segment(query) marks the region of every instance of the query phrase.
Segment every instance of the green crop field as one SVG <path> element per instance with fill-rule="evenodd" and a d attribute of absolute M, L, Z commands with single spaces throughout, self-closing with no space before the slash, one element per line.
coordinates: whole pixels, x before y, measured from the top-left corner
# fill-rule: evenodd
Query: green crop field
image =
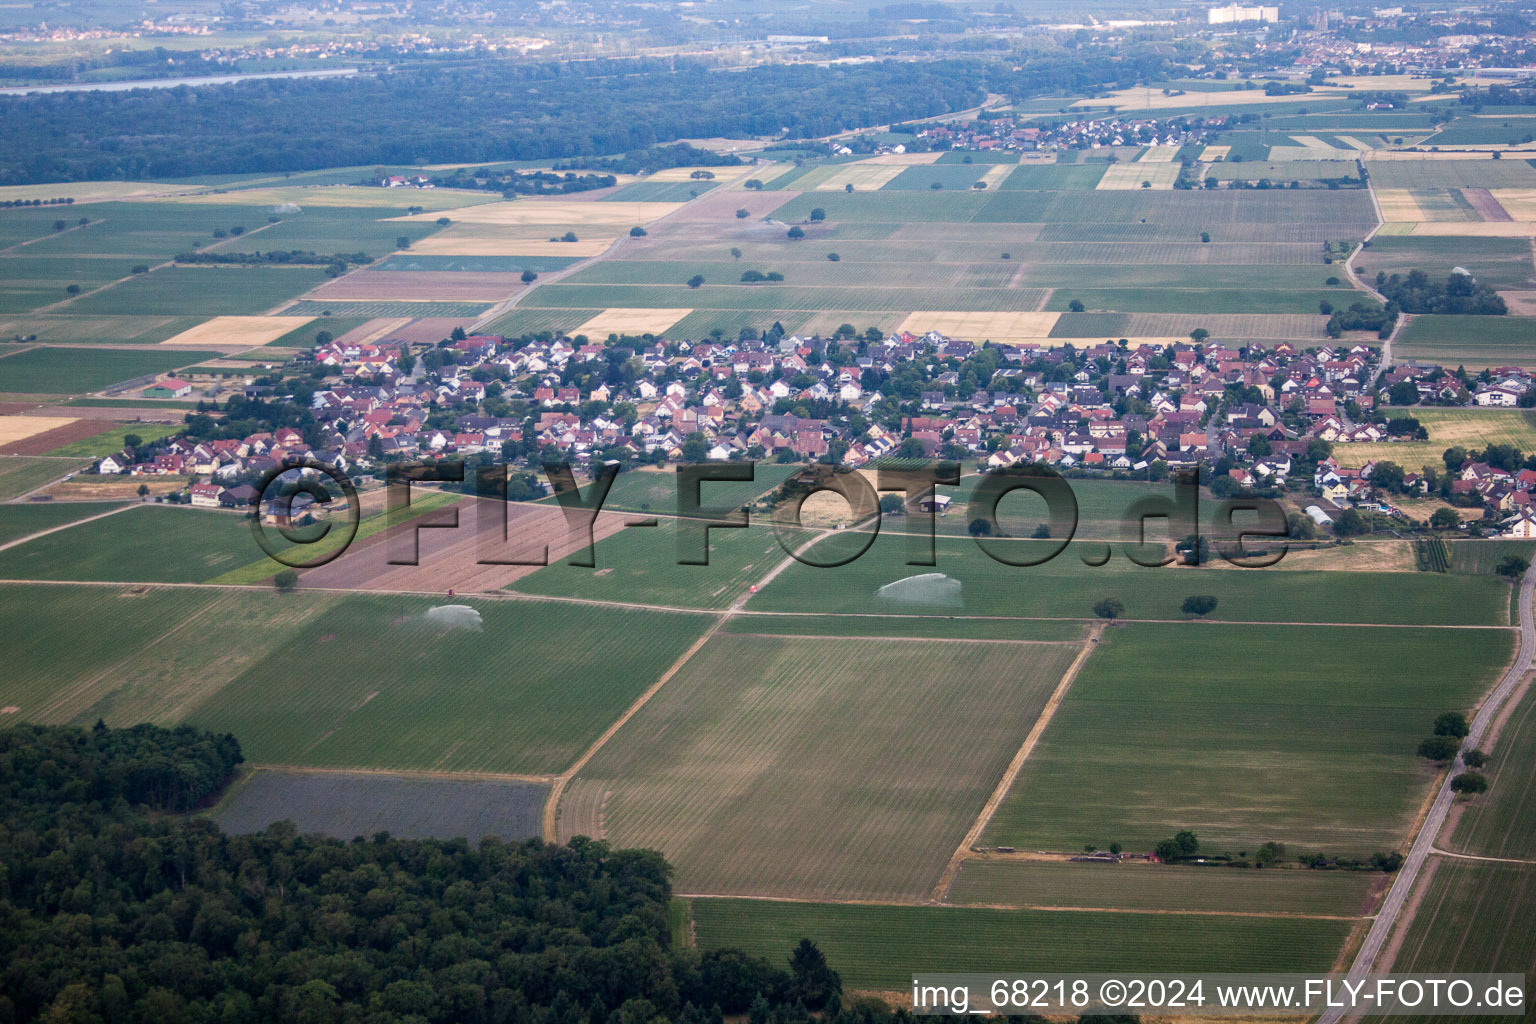
<path fill-rule="evenodd" d="M 57 532 L 0 553 L 0 578 L 140 582 L 203 582 L 262 555 L 244 515 L 219 511 L 150 504 Z"/>
<path fill-rule="evenodd" d="M 1206 851 L 1238 853 L 1272 839 L 1302 849 L 1360 856 L 1398 847 L 1435 771 L 1414 752 L 1438 712 L 1473 707 L 1510 655 L 1512 636 L 1504 631 L 1133 624 L 1115 627 L 1090 657 L 984 836 L 986 842 L 1030 849 L 1078 850 L 1086 843 L 1145 851 L 1184 827 L 1198 834 Z"/>
<path fill-rule="evenodd" d="M 968 150 L 956 149 L 944 152 L 935 160 L 935 165 L 962 164 L 974 164 L 984 169 L 987 165 L 1006 164 L 1017 164 L 1020 158 L 1018 152 L 993 150 Z"/>
<path fill-rule="evenodd" d="M 1509 365 L 1520 366 L 1536 366 L 1533 344 L 1536 339 L 1536 317 L 1516 316 L 1474 316 L 1420 315 L 1412 318 L 1395 343 L 1394 353 L 1405 359 L 1439 363 L 1451 369 L 1461 364 L 1474 372 L 1483 368 Z"/>
<path fill-rule="evenodd" d="M 213 266 L 171 266 L 131 278 L 99 292 L 69 302 L 59 310 L 70 314 L 123 315 L 250 315 L 263 313 L 306 291 L 327 279 L 321 267 Z"/>
<path fill-rule="evenodd" d="M 985 166 L 948 163 L 908 167 L 882 186 L 882 190 L 887 191 L 928 189 L 936 191 L 944 189 L 965 190 L 984 177 L 989 169 Z M 935 184 L 940 189 L 932 189 Z"/>
<path fill-rule="evenodd" d="M 1220 180 L 1251 180 L 1267 179 L 1273 182 L 1285 183 L 1294 180 L 1321 180 L 1359 176 L 1359 168 L 1353 160 L 1298 160 L 1277 162 L 1265 161 L 1221 162 L 1213 164 L 1203 172 L 1205 177 Z"/>
<path fill-rule="evenodd" d="M 1452 188 L 1536 188 L 1536 168 L 1522 160 L 1447 160 L 1435 159 L 1422 161 L 1404 160 L 1373 161 L 1371 165 L 1372 184 L 1379 189 Z"/>
<path fill-rule="evenodd" d="M 739 599 L 780 562 L 789 557 L 768 525 L 757 525 L 747 529 L 719 528 L 709 529 L 709 565 L 679 564 L 679 530 L 688 546 L 689 558 L 698 548 L 705 524 L 663 518 L 655 528 L 627 528 L 597 543 L 594 568 L 573 567 L 566 562 L 555 563 L 515 582 L 510 589 L 528 594 L 636 602 L 651 605 L 723 609 Z M 789 535 L 802 543 L 813 534 Z"/>
<path fill-rule="evenodd" d="M 1529 561 L 1536 557 L 1536 541 L 1505 539 L 1492 540 L 1457 540 L 1450 544 L 1452 558 L 1450 571 L 1477 575 L 1494 573 L 1503 559 L 1511 556 L 1522 557 Z"/>
<path fill-rule="evenodd" d="M 1080 301 L 1088 310 L 1135 311 L 1155 313 L 1181 313 L 1189 315 L 1236 313 L 1281 314 L 1316 312 L 1324 300 L 1337 306 L 1364 298 L 1364 294 L 1343 288 L 1314 288 L 1310 290 L 1264 290 L 1242 291 L 1217 288 L 1101 288 L 1063 287 L 1056 290 L 1045 305 L 1049 310 L 1067 311 L 1072 301 Z"/>
<path fill-rule="evenodd" d="M 734 947 L 781 963 L 802 937 L 813 936 L 847 988 L 909 993 L 914 972 L 1028 972 L 1327 971 L 1349 931 L 1350 922 L 1301 919 L 999 910 L 981 908 L 864 906 L 695 898 L 691 903 L 698 944 L 704 948 Z"/>
<path fill-rule="evenodd" d="M 12 499 L 82 467 L 84 463 L 80 461 L 38 457 L 12 456 L 0 456 L 0 501 Z"/>
<path fill-rule="evenodd" d="M 187 719 L 197 726 L 237 734 L 252 761 L 320 767 L 550 774 L 568 766 L 708 625 L 702 617 L 574 606 L 558 603 L 357 595 L 338 600 L 290 631 L 273 650 L 203 702 Z M 480 629 L 461 622 L 439 624 L 425 613 L 441 604 L 469 604 L 480 617 Z"/>
<path fill-rule="evenodd" d="M 620 473 L 615 479 L 603 504 L 603 509 L 673 515 L 678 511 L 679 474 L 674 467 L 662 468 L 635 468 Z M 754 468 L 754 480 L 749 482 L 705 482 L 700 485 L 700 502 L 706 508 L 740 506 L 772 491 L 800 466 L 759 463 Z"/>
<path fill-rule="evenodd" d="M 1356 258 L 1356 271 L 1373 278 L 1377 272 L 1406 274 L 1415 269 L 1423 270 L 1434 279 L 1443 280 L 1458 266 L 1470 271 L 1480 283 L 1495 288 L 1528 288 L 1536 283 L 1536 271 L 1529 242 L 1525 239 L 1511 238 L 1449 237 L 1408 235 L 1382 235 L 1373 239 L 1370 246 Z M 1464 318 L 1436 317 L 1451 326 L 1459 320 L 1464 324 L 1471 323 Z M 1536 338 L 1535 330 L 1526 338 Z"/>
<path fill-rule="evenodd" d="M 1536 688 L 1528 688 L 1503 723 L 1496 742 L 1481 744 L 1491 762 L 1484 770 L 1491 782 L 1488 792 L 1466 799 L 1449 842 L 1442 840 L 1444 848 L 1473 855 L 1536 860 Z"/>
<path fill-rule="evenodd" d="M 948 899 L 961 904 L 1026 907 L 1073 907 L 1115 909 L 1184 911 L 1224 911 L 1333 916 L 1365 915 L 1371 894 L 1385 879 L 1380 873 L 1281 869 L 1244 869 L 1152 864 L 1133 862 L 1114 864 L 972 859 L 963 864 Z"/>
<path fill-rule="evenodd" d="M 69 299 L 66 287 L 74 285 L 85 291 L 130 275 L 134 264 L 131 260 L 55 256 L 31 256 L 13 253 L 0 256 L 0 315 L 22 314 Z"/>
<path fill-rule="evenodd" d="M 95 349 L 40 346 L 0 357 L 0 391 L 14 393 L 71 394 L 97 390 L 122 381 L 190 366 L 207 359 L 218 358 L 218 353 L 210 351 L 195 351 L 174 347 L 162 349 Z"/>
<path fill-rule="evenodd" d="M 541 273 L 562 270 L 580 260 L 572 257 L 498 255 L 443 255 L 402 252 L 378 262 L 372 269 L 391 271 L 439 272 L 446 271 L 481 273 L 487 272 L 514 273 L 529 270 Z"/>
<path fill-rule="evenodd" d="M 1103 177 L 1105 168 L 1095 165 L 1045 164 L 1025 164 L 1010 173 L 998 187 L 1003 190 L 1044 190 L 1093 189 Z"/>
<path fill-rule="evenodd" d="M 64 314 L 40 314 L 0 320 L 0 337 L 33 339 L 44 344 L 94 343 L 99 344 L 157 344 L 202 322 L 206 318 L 193 316 L 79 316 Z"/>
<path fill-rule="evenodd" d="M 1536 972 L 1536 929 L 1531 928 L 1530 907 L 1536 903 L 1536 865 L 1477 862 L 1434 857 L 1435 863 L 1422 903 L 1413 918 L 1390 969 L 1400 972 L 1512 972 L 1530 976 Z M 1457 1016 L 1458 1021 L 1481 1024 L 1521 1019 L 1517 1017 L 1485 1017 Z"/>
<path fill-rule="evenodd" d="M 641 181 L 624 186 L 609 194 L 598 197 L 598 201 L 623 202 L 686 202 L 719 186 L 720 182 L 705 180 L 692 180 L 673 182 L 657 182 Z"/>
<path fill-rule="evenodd" d="M 333 595 L 260 591 L 0 584 L 0 623 L 7 635 L 7 670 L 0 679 L 0 706 L 17 706 L 17 718 L 33 722 L 90 724 L 100 717 L 116 727 L 145 721 L 175 725 L 213 693 L 251 666 L 259 663 L 321 609 L 337 599 Z M 231 623 L 241 623 L 239 642 L 225 642 Z"/>
<path fill-rule="evenodd" d="M 681 891 L 806 897 L 919 898 L 929 891 L 1080 645 L 971 643 L 716 635 L 580 772 L 562 802 L 561 835 L 588 833 L 594 820 L 614 844 L 660 849 L 676 867 Z"/>
<path fill-rule="evenodd" d="M 722 632 L 740 634 L 861 637 L 924 637 L 938 639 L 1010 640 L 1015 641 L 1082 641 L 1088 628 L 1081 622 L 974 618 L 927 615 L 803 615 L 764 613 L 749 613 L 736 615 L 725 623 Z"/>
<path fill-rule="evenodd" d="M 1084 565 L 1079 556 L 1102 544 L 1074 545 L 1043 565 L 1024 567 L 997 562 L 970 539 L 939 537 L 934 567 L 907 565 L 904 537 L 883 534 L 859 557 L 834 569 L 792 564 L 748 602 L 752 610 L 787 612 L 905 612 L 1057 618 L 1090 618 L 1093 604 L 1108 596 L 1123 601 L 1128 618 L 1179 619 L 1184 596 L 1210 593 L 1220 600 L 1211 618 L 1251 622 L 1375 622 L 1379 623 L 1504 624 L 1508 622 L 1508 584 L 1492 578 L 1421 573 L 1398 576 L 1390 592 L 1383 591 L 1378 574 L 1287 570 L 1285 564 L 1261 570 L 1175 567 L 1147 568 L 1132 564 L 1115 543 L 1109 563 L 1097 569 Z M 939 572 L 962 584 L 958 602 L 946 591 L 940 604 L 925 604 L 919 593 L 907 604 L 876 594 L 884 586 L 918 574 Z M 994 549 L 1013 561 L 1045 557 L 1060 541 L 1006 540 L 991 542 Z M 823 540 L 826 562 L 834 550 L 846 558 L 851 537 Z"/>
<path fill-rule="evenodd" d="M 109 502 L 42 502 L 30 504 L 0 504 L 0 544 L 10 543 L 20 538 L 121 507 L 121 503 Z M 60 460 L 48 459 L 44 460 L 26 460 L 30 463 L 42 462 L 48 464 L 51 474 L 57 471 L 50 467 L 68 467 L 70 463 Z M 13 460 L 7 456 L 0 464 L 1 469 Z M 9 477 L 0 477 L 0 483 L 8 482 Z"/>

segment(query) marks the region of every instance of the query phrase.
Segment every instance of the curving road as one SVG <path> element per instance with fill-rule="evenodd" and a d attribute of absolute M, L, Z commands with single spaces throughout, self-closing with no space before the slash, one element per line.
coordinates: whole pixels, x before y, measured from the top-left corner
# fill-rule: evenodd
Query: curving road
<path fill-rule="evenodd" d="M 1449 782 L 1464 766 L 1459 753 L 1450 771 L 1445 775 L 1424 822 L 1348 973 L 1350 979 L 1360 979 L 1369 973 L 1392 932 L 1404 905 L 1426 860 L 1432 852 L 1454 798 Z M 1463 749 L 1475 748 L 1504 703 L 1531 669 L 1536 648 L 1536 623 L 1533 619 L 1532 602 L 1536 592 L 1536 564 L 1521 579 L 1519 601 L 1520 647 L 1511 666 L 1481 705 L 1472 721 Z M 1330 1008 L 1318 1018 L 1317 1024 L 1336 1024 L 1345 1014 L 1343 1008 Z"/>

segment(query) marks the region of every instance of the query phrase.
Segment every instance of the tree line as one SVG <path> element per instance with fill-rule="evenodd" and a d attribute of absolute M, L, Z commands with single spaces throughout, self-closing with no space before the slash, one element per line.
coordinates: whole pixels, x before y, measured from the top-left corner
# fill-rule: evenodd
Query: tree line
<path fill-rule="evenodd" d="M 112 179 L 143 180 L 194 175 L 293 171 L 343 165 L 400 165 L 584 158 L 646 150 L 679 138 L 764 136 L 817 137 L 855 128 L 941 114 L 979 104 L 988 90 L 989 76 L 1007 75 L 1006 68 L 976 60 L 946 60 L 927 63 L 884 61 L 854 66 L 767 65 L 732 73 L 716 73 L 702 62 L 649 60 L 572 62 L 492 60 L 447 68 L 413 68 L 338 78 L 257 80 L 206 89 L 188 87 L 33 95 L 0 99 L 0 114 L 11 128 L 0 141 L 0 184 Z"/>

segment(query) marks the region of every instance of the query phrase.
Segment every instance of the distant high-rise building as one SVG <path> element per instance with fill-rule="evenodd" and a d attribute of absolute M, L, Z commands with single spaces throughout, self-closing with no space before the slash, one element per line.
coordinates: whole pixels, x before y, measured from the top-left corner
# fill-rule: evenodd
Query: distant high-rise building
<path fill-rule="evenodd" d="M 1208 9 L 1208 23 L 1212 25 L 1229 24 L 1252 21 L 1261 22 L 1277 22 L 1279 18 L 1279 6 L 1241 6 L 1237 4 L 1227 6 Z"/>

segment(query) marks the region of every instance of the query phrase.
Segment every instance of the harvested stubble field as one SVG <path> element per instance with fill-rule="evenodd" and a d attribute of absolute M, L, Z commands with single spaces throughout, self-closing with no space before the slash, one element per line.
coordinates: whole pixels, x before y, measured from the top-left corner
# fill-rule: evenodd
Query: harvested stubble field
<path fill-rule="evenodd" d="M 1207 911 L 1333 916 L 1356 916 L 1366 913 L 1371 895 L 1382 887 L 1383 875 L 1371 872 L 1236 869 L 1216 866 L 1155 865 L 1142 862 L 1107 864 L 972 858 L 964 863 L 949 894 L 949 901 L 960 904 L 1029 907 L 1073 907 L 1194 912 Z"/>
<path fill-rule="evenodd" d="M 559 835 L 601 834 L 618 845 L 660 849 L 676 867 L 682 891 L 820 898 L 918 898 L 929 890 L 1023 739 L 1080 644 L 1027 644 L 717 635 L 583 767 L 563 799 Z"/>
<path fill-rule="evenodd" d="M 437 621 L 425 614 L 436 605 L 466 604 L 465 600 L 358 594 L 336 600 L 288 634 L 275 649 L 204 702 L 188 719 L 197 726 L 235 732 L 252 762 L 314 767 L 543 774 L 561 771 L 633 702 L 703 632 L 708 620 L 700 616 L 510 600 L 472 601 L 481 625 Z"/>
<path fill-rule="evenodd" d="M 215 317 L 166 339 L 160 344 L 170 346 L 185 346 L 236 347 L 242 350 L 269 344 L 310 324 L 313 318 L 281 316 L 221 316 Z"/>
<path fill-rule="evenodd" d="M 733 947 L 776 961 L 784 960 L 803 936 L 815 936 L 818 946 L 840 972 L 845 988 L 909 993 L 914 973 L 926 972 L 1030 972 L 1326 971 L 1351 928 L 1350 922 L 1309 919 L 1001 910 L 987 908 L 870 906 L 696 898 L 690 902 L 699 946 L 706 949 Z"/>
<path fill-rule="evenodd" d="M 1470 709 L 1512 652 L 1512 635 L 1508 631 L 1148 624 L 1132 624 L 1112 628 L 1084 668 L 985 834 L 986 844 L 1069 851 L 1118 841 L 1130 850 L 1145 850 L 1184 827 L 1198 833 L 1204 851 L 1236 854 L 1270 840 L 1338 855 L 1362 856 L 1399 847 L 1436 771 L 1413 751 L 1436 715 L 1447 709 Z M 1428 662 L 1438 666 L 1432 674 L 1418 670 Z"/>
<path fill-rule="evenodd" d="M 1411 408 L 1391 411 L 1390 416 L 1409 416 L 1417 419 L 1429 434 L 1429 440 L 1351 444 L 1341 444 L 1336 447 L 1336 457 L 1343 466 L 1359 466 L 1370 460 L 1391 460 L 1411 472 L 1427 465 L 1443 468 L 1442 452 L 1455 445 L 1471 450 L 1479 450 L 1492 443 L 1513 445 L 1524 452 L 1536 452 L 1536 413 L 1515 409 L 1455 409 Z"/>
<path fill-rule="evenodd" d="M 277 771 L 259 770 L 238 785 L 210 815 L 226 833 L 241 834 L 260 831 L 273 822 L 290 820 L 301 834 L 320 833 L 344 840 L 386 832 L 400 838 L 464 839 L 474 844 L 487 835 L 511 842 L 538 837 L 548 785 L 536 782 L 491 778 L 454 779 L 436 776 L 383 773 Z"/>

